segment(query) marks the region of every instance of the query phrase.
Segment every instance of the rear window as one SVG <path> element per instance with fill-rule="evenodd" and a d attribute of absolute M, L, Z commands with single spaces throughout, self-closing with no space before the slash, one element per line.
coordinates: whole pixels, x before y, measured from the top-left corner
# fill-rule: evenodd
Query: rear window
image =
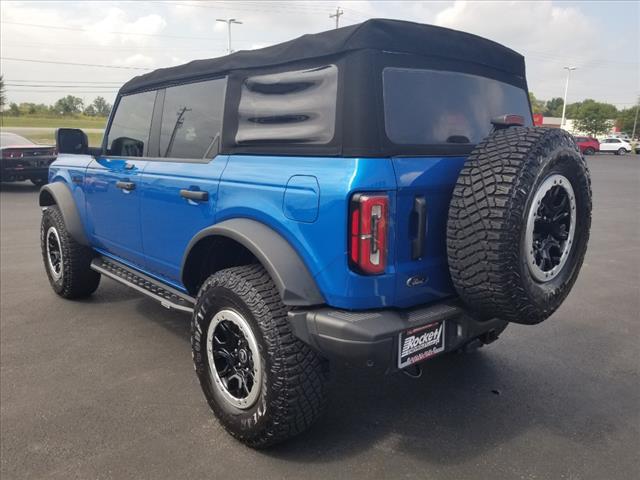
<path fill-rule="evenodd" d="M 486 137 L 492 128 L 491 119 L 499 115 L 514 114 L 523 116 L 528 127 L 532 124 L 527 94 L 523 89 L 495 80 L 474 75 L 456 72 L 388 67 L 383 70 L 383 84 L 385 123 L 385 128 L 388 138 L 396 144 L 417 145 L 450 144 L 476 144 Z"/>
<path fill-rule="evenodd" d="M 154 90 L 122 97 L 119 102 L 108 134 L 107 148 L 110 155 L 119 156 L 140 157 L 146 154 L 156 93 Z"/>
<path fill-rule="evenodd" d="M 206 156 L 213 157 L 217 151 L 222 125 L 225 96 L 226 78 L 188 84 L 167 88 L 164 101 L 160 139 L 160 155 L 169 158 L 202 159 Z"/>

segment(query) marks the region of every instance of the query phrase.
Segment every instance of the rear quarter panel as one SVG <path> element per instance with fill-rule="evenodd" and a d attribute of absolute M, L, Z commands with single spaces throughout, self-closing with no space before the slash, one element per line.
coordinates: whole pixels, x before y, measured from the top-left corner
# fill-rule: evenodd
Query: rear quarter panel
<path fill-rule="evenodd" d="M 348 266 L 347 254 L 348 200 L 355 191 L 390 191 L 390 218 L 394 219 L 396 182 L 391 159 L 381 158 L 287 157 L 243 155 L 231 155 L 222 176 L 219 188 L 216 221 L 220 222 L 232 218 L 250 218 L 265 224 L 283 236 L 300 255 L 329 304 L 338 308 L 355 309 L 383 307 L 393 305 L 395 295 L 394 222 L 390 224 L 389 267 L 386 274 L 377 276 L 362 276 L 351 271 Z M 300 215 L 304 221 L 291 219 L 292 209 L 284 206 L 285 191 L 292 176 L 316 177 L 319 191 L 317 215 Z M 296 183 L 310 195 L 312 181 Z M 304 206 L 314 204 L 305 196 Z"/>

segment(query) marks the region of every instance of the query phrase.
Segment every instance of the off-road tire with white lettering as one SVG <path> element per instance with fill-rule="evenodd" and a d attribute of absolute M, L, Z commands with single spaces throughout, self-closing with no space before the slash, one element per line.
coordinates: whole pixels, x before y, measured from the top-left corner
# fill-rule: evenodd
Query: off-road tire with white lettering
<path fill-rule="evenodd" d="M 572 288 L 583 262 L 589 237 L 592 204 L 590 178 L 586 163 L 570 134 L 560 129 L 513 127 L 493 132 L 476 147 L 467 159 L 456 183 L 450 205 L 447 229 L 447 250 L 451 276 L 455 287 L 463 301 L 482 318 L 497 317 L 514 323 L 535 324 L 547 319 L 561 304 Z M 566 262 L 555 278 L 547 282 L 537 282 L 532 276 L 527 263 L 524 238 L 526 229 L 527 217 L 535 193 L 543 182 L 553 174 L 560 174 L 569 179 L 575 193 L 576 207 L 575 237 Z"/>
<path fill-rule="evenodd" d="M 44 265 L 51 286 L 56 293 L 62 297 L 69 299 L 83 298 L 91 295 L 99 286 L 101 275 L 89 267 L 95 255 L 92 249 L 76 242 L 67 231 L 61 211 L 57 205 L 53 205 L 46 208 L 43 212 L 41 223 L 41 248 Z M 59 237 L 62 254 L 62 277 L 54 278 L 48 265 L 46 242 L 46 235 L 51 227 L 55 228 Z"/>
<path fill-rule="evenodd" d="M 307 345 L 294 336 L 287 321 L 288 308 L 283 304 L 273 281 L 261 265 L 249 265 L 226 269 L 211 275 L 200 288 L 192 319 L 191 338 L 194 364 L 199 381 L 209 405 L 220 422 L 232 436 L 253 448 L 264 448 L 279 443 L 305 431 L 314 423 L 324 410 L 328 375 L 328 363 Z M 224 309 L 235 310 L 247 320 L 257 341 L 263 367 L 263 380 L 258 400 L 253 407 L 243 410 L 230 405 L 220 398 L 212 381 L 206 347 L 206 337 L 209 324 L 216 313 Z"/>

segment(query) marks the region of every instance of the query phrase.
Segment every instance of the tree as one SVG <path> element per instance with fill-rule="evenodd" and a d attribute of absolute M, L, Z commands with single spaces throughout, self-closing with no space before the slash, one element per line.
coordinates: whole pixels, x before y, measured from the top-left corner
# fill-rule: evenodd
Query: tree
<path fill-rule="evenodd" d="M 608 104 L 595 101 L 591 99 L 587 99 L 580 104 L 574 116 L 574 127 L 578 130 L 583 131 L 593 136 L 606 134 L 610 131 L 613 125 L 613 121 L 617 116 L 617 110 L 615 106 Z"/>
<path fill-rule="evenodd" d="M 72 95 L 68 95 L 60 99 L 54 104 L 54 111 L 59 114 L 64 115 L 69 115 L 81 113 L 84 105 L 83 99 Z"/>
<path fill-rule="evenodd" d="M 541 100 L 537 100 L 533 92 L 529 92 L 529 99 L 531 104 L 532 112 L 535 114 L 540 114 L 544 112 L 545 104 L 545 102 Z"/>
<path fill-rule="evenodd" d="M 44 104 L 39 104 L 28 102 L 23 102 L 18 105 L 21 114 L 28 115 L 40 115 L 49 113 L 49 107 Z"/>
<path fill-rule="evenodd" d="M 106 101 L 103 97 L 99 96 L 93 100 L 92 105 L 95 111 L 95 115 L 104 117 L 108 116 L 111 110 L 112 106 L 108 103 Z"/>
<path fill-rule="evenodd" d="M 93 104 L 89 104 L 84 110 L 83 113 L 88 116 L 96 116 L 97 113 L 95 108 Z"/>
<path fill-rule="evenodd" d="M 15 103 L 11 103 L 9 106 L 9 115 L 15 116 L 19 116 L 20 115 L 20 111 L 19 106 Z"/>
<path fill-rule="evenodd" d="M 545 116 L 554 117 L 562 117 L 562 110 L 564 103 L 564 99 L 560 97 L 556 97 L 549 100 L 546 104 L 544 114 Z"/>
<path fill-rule="evenodd" d="M 2 111 L 6 102 L 6 98 L 4 82 L 3 75 L 0 75 L 0 111 Z"/>
<path fill-rule="evenodd" d="M 632 133 L 636 116 L 636 111 L 640 105 L 640 97 L 637 105 L 620 111 L 616 120 L 616 126 L 623 132 L 629 133 L 631 135 Z M 640 127 L 639 125 L 636 125 L 636 135 Z M 640 120 L 637 121 L 640 125 Z"/>

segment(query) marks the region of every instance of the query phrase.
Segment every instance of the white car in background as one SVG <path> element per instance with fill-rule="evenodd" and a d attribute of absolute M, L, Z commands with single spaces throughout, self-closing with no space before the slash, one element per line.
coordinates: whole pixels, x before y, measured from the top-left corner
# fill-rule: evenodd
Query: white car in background
<path fill-rule="evenodd" d="M 600 152 L 607 153 L 614 153 L 617 155 L 621 155 L 632 152 L 631 144 L 622 139 L 618 138 L 608 138 L 600 141 Z"/>

